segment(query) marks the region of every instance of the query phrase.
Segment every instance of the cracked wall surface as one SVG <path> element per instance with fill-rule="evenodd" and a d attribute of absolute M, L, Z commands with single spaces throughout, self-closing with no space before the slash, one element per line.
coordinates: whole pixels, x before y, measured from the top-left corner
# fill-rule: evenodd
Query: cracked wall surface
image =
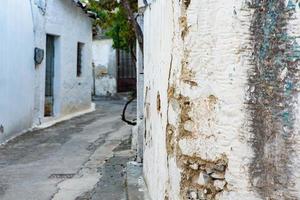
<path fill-rule="evenodd" d="M 297 1 L 287 0 L 229 0 L 223 4 L 216 0 L 156 0 L 146 9 L 144 21 L 145 39 L 145 129 L 144 173 L 150 194 L 153 199 L 168 199 L 172 200 L 185 199 L 238 199 L 300 199 L 300 165 L 299 114 L 299 64 L 300 6 Z"/>

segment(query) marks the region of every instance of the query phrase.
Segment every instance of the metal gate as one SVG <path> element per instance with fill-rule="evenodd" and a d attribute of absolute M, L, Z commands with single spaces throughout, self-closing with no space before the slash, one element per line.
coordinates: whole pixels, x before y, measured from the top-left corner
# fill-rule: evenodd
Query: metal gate
<path fill-rule="evenodd" d="M 134 60 L 130 53 L 127 52 L 123 50 L 117 50 L 117 63 L 118 69 L 117 88 L 118 92 L 123 92 L 136 91 L 136 65 Z"/>
<path fill-rule="evenodd" d="M 54 66 L 55 46 L 55 37 L 50 35 L 47 35 L 46 48 L 46 69 L 45 88 L 45 100 L 44 115 L 45 117 L 49 116 L 53 116 L 53 112 L 54 98 L 53 94 L 54 74 Z"/>

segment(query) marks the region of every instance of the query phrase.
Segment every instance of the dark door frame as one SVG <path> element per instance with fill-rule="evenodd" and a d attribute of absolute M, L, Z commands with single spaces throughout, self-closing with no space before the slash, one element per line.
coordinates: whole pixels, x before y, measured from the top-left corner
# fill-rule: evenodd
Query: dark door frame
<path fill-rule="evenodd" d="M 44 112 L 44 116 L 46 117 L 50 117 L 54 115 L 54 79 L 55 59 L 55 36 L 47 34 L 46 37 L 46 65 L 45 74 L 46 72 L 45 79 L 45 97 Z"/>
<path fill-rule="evenodd" d="M 117 92 L 125 92 L 136 91 L 136 64 L 130 53 L 127 52 L 123 50 L 118 50 L 117 48 L 116 52 L 117 68 Z"/>

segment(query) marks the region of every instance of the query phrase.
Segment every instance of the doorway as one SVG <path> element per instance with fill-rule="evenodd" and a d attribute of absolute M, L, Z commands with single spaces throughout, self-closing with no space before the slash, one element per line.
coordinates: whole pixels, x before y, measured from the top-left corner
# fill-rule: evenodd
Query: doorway
<path fill-rule="evenodd" d="M 47 35 L 46 38 L 46 68 L 45 87 L 45 98 L 44 115 L 45 117 L 49 117 L 53 116 L 54 100 L 54 75 L 55 55 L 55 36 L 49 35 Z"/>
<path fill-rule="evenodd" d="M 117 80 L 117 91 L 119 92 L 123 92 L 136 91 L 136 67 L 134 59 L 131 55 L 131 54 L 123 50 L 117 50 L 117 65 L 118 69 L 117 74 L 118 75 Z"/>

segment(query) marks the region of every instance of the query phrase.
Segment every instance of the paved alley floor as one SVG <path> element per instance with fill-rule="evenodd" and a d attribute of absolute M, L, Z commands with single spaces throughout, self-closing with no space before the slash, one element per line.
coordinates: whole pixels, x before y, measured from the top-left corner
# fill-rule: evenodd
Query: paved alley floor
<path fill-rule="evenodd" d="M 52 127 L 46 129 L 33 131 L 19 137 L 0 147 L 0 200 L 86 200 L 90 199 L 95 200 L 118 200 L 127 199 L 125 184 L 125 170 L 126 164 L 129 160 L 133 160 L 133 154 L 130 150 L 130 145 L 131 127 L 122 122 L 120 117 L 125 101 L 121 100 L 98 100 L 96 103 L 96 111 L 58 124 Z M 134 117 L 135 107 L 133 104 L 127 111 Z"/>

